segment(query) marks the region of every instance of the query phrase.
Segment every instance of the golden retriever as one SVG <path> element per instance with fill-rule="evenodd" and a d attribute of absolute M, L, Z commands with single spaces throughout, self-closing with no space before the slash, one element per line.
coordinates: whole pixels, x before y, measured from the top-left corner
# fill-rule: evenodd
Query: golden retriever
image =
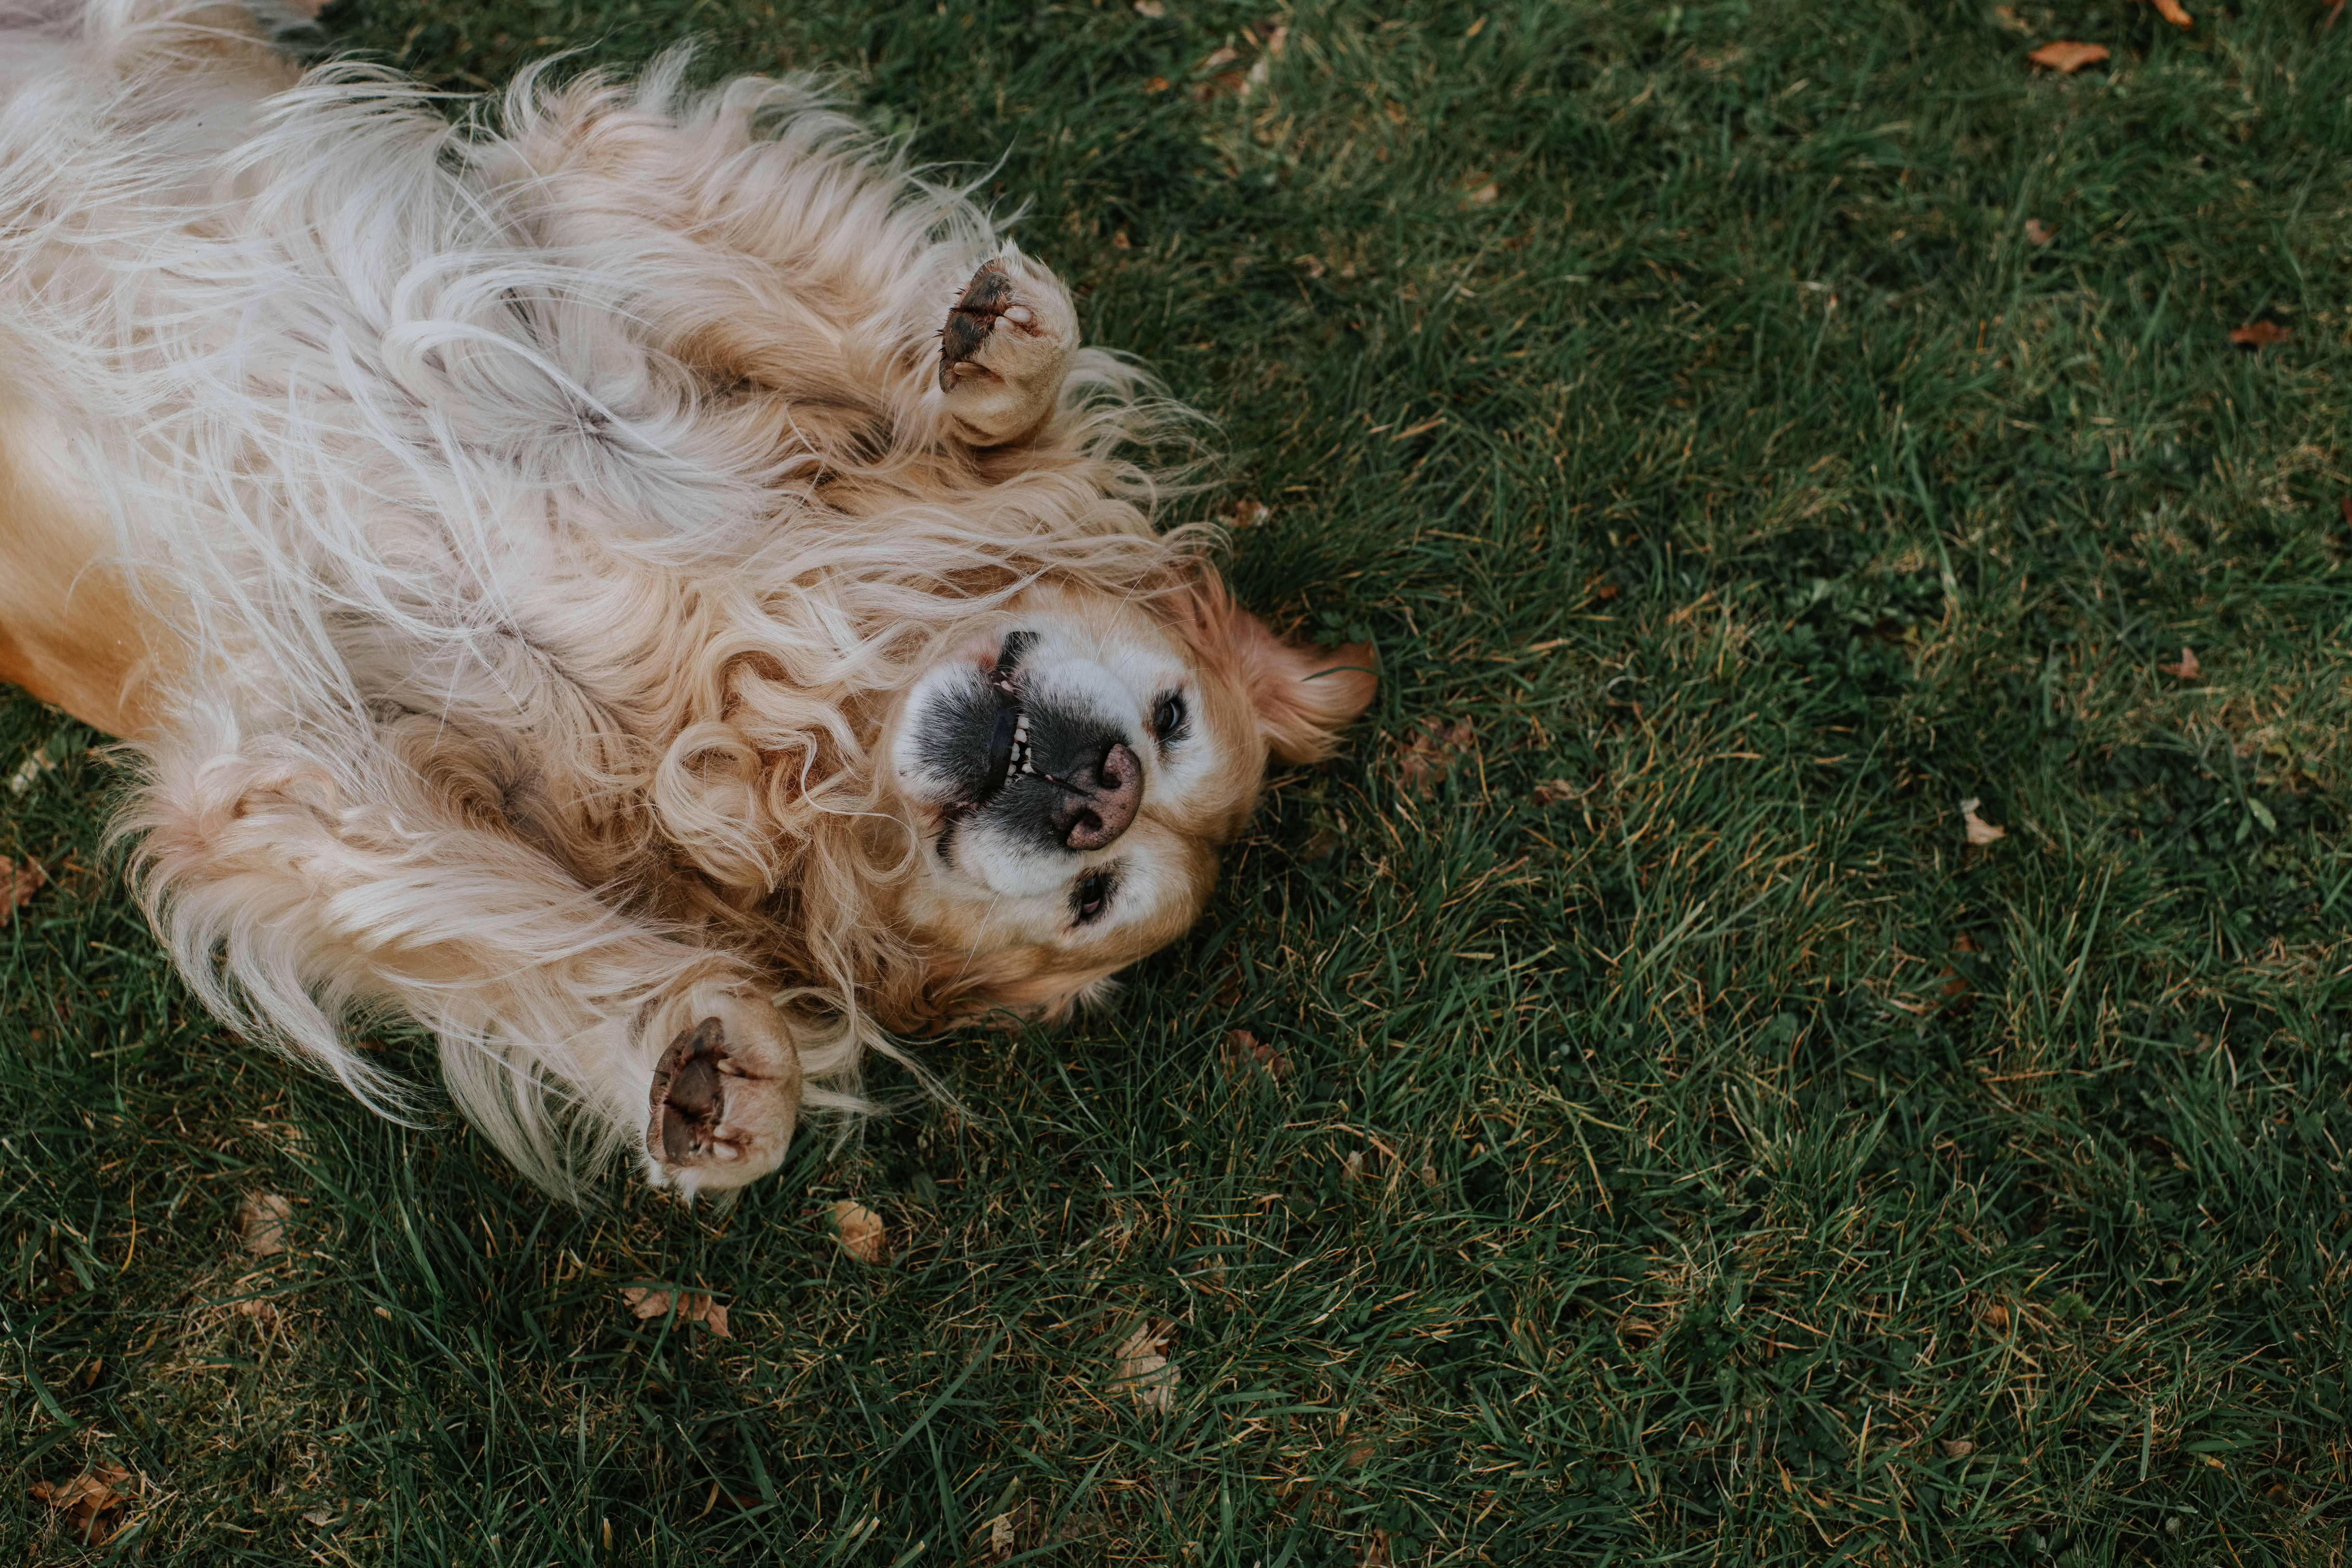
<path fill-rule="evenodd" d="M 120 820 L 153 923 L 192 985 L 225 1019 L 321 1064 L 378 1109 L 404 1114 L 406 1091 L 342 1038 L 353 1008 L 404 1013 L 435 1032 L 452 1096 L 519 1168 L 560 1191 L 617 1147 L 639 1150 L 651 1180 L 687 1192 L 737 1187 L 777 1167 L 803 1108 L 855 1109 L 860 1053 L 980 1014 L 1055 1018 L 1187 929 L 1259 793 L 1268 757 L 1317 759 L 1373 694 L 1364 649 L 1293 647 L 1232 603 L 1194 539 L 1153 522 L 1168 483 L 1147 461 L 1186 421 L 1129 363 L 1079 343 L 1076 311 L 1055 276 L 995 232 L 966 191 L 928 184 L 803 80 L 745 79 L 690 92 L 674 59 L 629 84 L 531 75 L 454 123 L 414 80 L 350 62 L 297 71 L 241 6 L 186 0 L 97 0 L 0 16 L 0 674 L 129 743 L 143 770 Z"/>

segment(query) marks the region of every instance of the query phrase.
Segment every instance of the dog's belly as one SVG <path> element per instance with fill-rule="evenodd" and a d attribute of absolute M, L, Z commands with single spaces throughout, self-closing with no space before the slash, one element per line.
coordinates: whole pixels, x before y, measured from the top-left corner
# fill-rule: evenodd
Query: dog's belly
<path fill-rule="evenodd" d="M 0 400 L 0 677 L 110 735 L 137 739 L 160 719 L 160 680 L 169 667 L 159 652 L 173 640 L 152 609 L 132 593 L 122 570 L 110 561 L 114 543 L 103 516 L 70 471 L 66 434 L 56 419 L 22 403 Z"/>

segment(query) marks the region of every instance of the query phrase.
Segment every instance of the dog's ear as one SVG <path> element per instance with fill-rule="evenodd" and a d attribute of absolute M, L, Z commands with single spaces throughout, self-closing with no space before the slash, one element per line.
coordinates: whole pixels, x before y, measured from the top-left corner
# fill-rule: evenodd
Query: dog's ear
<path fill-rule="evenodd" d="M 1377 687 L 1370 645 L 1352 644 L 1328 649 L 1284 642 L 1253 614 L 1237 608 L 1232 610 L 1227 636 L 1258 716 L 1261 730 L 1273 753 L 1289 763 L 1322 761 L 1336 748 L 1339 732 L 1369 707 Z"/>
<path fill-rule="evenodd" d="M 1331 648 L 1286 642 L 1252 614 L 1235 605 L 1220 580 L 1206 575 L 1193 586 L 1190 600 L 1190 637 L 1204 659 L 1225 668 L 1248 696 L 1265 742 L 1275 755 L 1289 763 L 1321 761 L 1335 750 L 1340 731 L 1370 705 L 1377 688 L 1370 645 L 1351 644 Z"/>

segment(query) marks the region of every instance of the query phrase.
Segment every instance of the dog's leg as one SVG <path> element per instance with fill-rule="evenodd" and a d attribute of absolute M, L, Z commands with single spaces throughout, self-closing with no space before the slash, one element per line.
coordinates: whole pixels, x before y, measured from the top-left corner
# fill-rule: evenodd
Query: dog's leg
<path fill-rule="evenodd" d="M 950 429 L 969 444 L 986 447 L 1009 444 L 1034 435 L 1055 410 L 1079 340 L 1076 315 L 1065 288 L 1051 271 L 1008 245 L 978 267 L 948 314 L 940 335 L 939 381 Z"/>
<path fill-rule="evenodd" d="M 740 1186 L 777 1167 L 793 1132 L 803 1087 L 793 1024 L 765 999 L 771 987 L 744 963 L 612 909 L 551 859 L 426 784 L 412 768 L 382 753 L 279 742 L 193 756 L 163 745 L 129 826 L 142 832 L 142 889 L 173 954 L 214 1007 L 318 1058 L 365 1096 L 382 1079 L 341 1037 L 338 1015 L 352 1004 L 396 1006 L 436 1030 L 452 1096 L 517 1165 L 558 1190 L 572 1184 L 576 1164 L 622 1147 L 640 1152 L 655 1183 L 688 1190 Z"/>

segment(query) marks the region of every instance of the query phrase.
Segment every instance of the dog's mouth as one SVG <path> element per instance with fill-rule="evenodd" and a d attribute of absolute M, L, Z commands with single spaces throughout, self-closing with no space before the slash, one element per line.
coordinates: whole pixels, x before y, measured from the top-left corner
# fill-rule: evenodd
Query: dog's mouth
<path fill-rule="evenodd" d="M 941 804 L 942 850 L 958 822 L 994 803 L 1013 778 L 1032 769 L 1028 731 L 1030 721 L 1018 681 L 1021 662 L 1035 641 L 1035 633 L 1016 630 L 1004 636 L 986 680 L 993 700 L 977 769 L 966 775 L 976 783 L 959 797 Z"/>
<path fill-rule="evenodd" d="M 990 732 L 982 786 L 976 798 L 966 804 L 966 809 L 977 809 L 993 799 L 1014 773 L 1029 770 L 1028 719 L 1016 679 L 1020 662 L 1035 638 L 1033 633 L 1015 631 L 1005 636 L 989 681 L 997 700 Z"/>

